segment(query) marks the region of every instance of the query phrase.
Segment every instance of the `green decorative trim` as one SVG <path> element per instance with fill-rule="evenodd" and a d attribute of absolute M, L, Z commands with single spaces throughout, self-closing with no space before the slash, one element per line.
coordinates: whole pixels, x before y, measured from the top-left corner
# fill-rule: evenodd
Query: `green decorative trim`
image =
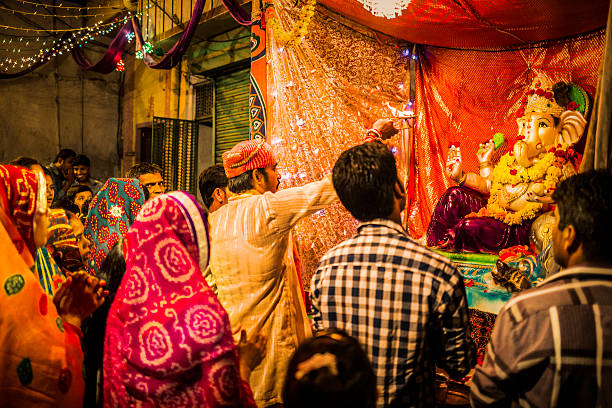
<path fill-rule="evenodd" d="M 479 264 L 494 265 L 500 256 L 495 255 L 476 253 L 456 253 L 448 252 L 437 249 L 432 248 L 432 250 L 448 258 L 454 262 L 461 262 L 475 264 Z"/>
<path fill-rule="evenodd" d="M 586 112 L 590 111 L 590 103 L 589 96 L 583 88 L 576 84 L 570 82 L 570 89 L 569 96 L 571 101 L 575 102 L 580 105 L 576 110 L 586 116 Z"/>

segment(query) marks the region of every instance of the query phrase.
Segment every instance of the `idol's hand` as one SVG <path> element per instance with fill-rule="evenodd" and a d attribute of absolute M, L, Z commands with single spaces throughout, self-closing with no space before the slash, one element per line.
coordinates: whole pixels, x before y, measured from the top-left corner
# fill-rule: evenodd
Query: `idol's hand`
<path fill-rule="evenodd" d="M 455 182 L 459 184 L 462 180 L 464 175 L 462 165 L 462 158 L 460 148 L 452 145 L 449 150 L 447 159 L 446 164 L 446 172 L 449 178 Z"/>
<path fill-rule="evenodd" d="M 479 149 L 477 152 L 477 157 L 480 163 L 490 162 L 491 158 L 492 155 L 495 149 L 493 140 L 492 139 L 482 144 L 480 144 Z"/>

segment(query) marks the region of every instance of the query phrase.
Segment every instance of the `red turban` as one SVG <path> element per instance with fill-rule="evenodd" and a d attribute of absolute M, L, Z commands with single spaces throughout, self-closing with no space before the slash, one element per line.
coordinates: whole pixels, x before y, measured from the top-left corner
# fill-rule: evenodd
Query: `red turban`
<path fill-rule="evenodd" d="M 263 168 L 275 165 L 276 161 L 273 153 L 272 148 L 269 144 L 262 141 L 250 140 L 238 143 L 230 150 L 223 153 L 223 164 L 227 178 L 237 177 L 247 171 L 259 168 Z"/>

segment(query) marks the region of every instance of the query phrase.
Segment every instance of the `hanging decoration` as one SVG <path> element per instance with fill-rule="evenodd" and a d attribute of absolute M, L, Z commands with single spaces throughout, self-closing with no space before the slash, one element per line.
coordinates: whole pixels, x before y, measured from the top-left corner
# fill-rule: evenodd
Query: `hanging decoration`
<path fill-rule="evenodd" d="M 130 42 L 128 33 L 133 32 L 133 23 L 134 19 L 127 21 L 112 41 L 108 49 L 101 59 L 97 63 L 92 64 L 88 61 L 80 47 L 72 48 L 72 54 L 73 58 L 78 65 L 84 70 L 106 74 L 113 72 L 116 68 L 119 60 L 121 60 L 123 51 L 128 43 Z"/>
<path fill-rule="evenodd" d="M 105 23 L 101 21 L 92 26 L 88 26 L 73 28 L 62 28 L 60 29 L 46 28 L 17 27 L 5 25 L 0 24 L 0 28 L 2 28 L 16 31 L 35 32 L 49 32 L 59 33 L 70 32 L 78 32 L 82 31 L 114 26 L 117 22 L 116 21 Z"/>
<path fill-rule="evenodd" d="M 151 54 L 144 49 L 145 43 L 143 39 L 139 22 L 137 18 L 132 18 L 133 27 L 136 37 L 136 49 L 143 50 L 143 61 L 149 68 L 156 69 L 170 69 L 178 64 L 189 46 L 201 17 L 206 0 L 197 0 L 192 11 L 191 17 L 185 29 L 176 43 L 159 61 L 156 61 Z"/>
<path fill-rule="evenodd" d="M 170 69 L 176 66 L 189 46 L 201 17 L 206 0 L 197 0 L 192 11 L 191 17 L 179 40 L 164 56 L 162 48 L 154 48 L 148 41 L 144 43 L 138 19 L 129 12 L 122 20 L 104 23 L 100 21 L 93 27 L 87 27 L 64 29 L 37 29 L 26 27 L 15 27 L 0 25 L 0 27 L 20 31 L 47 32 L 64 32 L 56 46 L 42 50 L 34 57 L 23 58 L 19 61 L 15 58 L 7 58 L 4 65 L 0 64 L 6 72 L 11 68 L 25 68 L 18 72 L 12 73 L 0 73 L 0 79 L 15 78 L 26 74 L 43 65 L 52 58 L 70 50 L 78 65 L 83 69 L 103 73 L 110 73 L 116 68 L 115 61 L 120 58 L 127 43 L 136 37 L 136 49 L 146 65 L 154 69 Z M 100 29 L 113 30 L 121 22 L 126 23 L 114 39 L 102 59 L 97 64 L 91 64 L 84 56 L 81 46 L 98 34 Z M 240 24 L 251 26 L 250 15 L 235 0 L 223 0 L 230 13 Z M 116 6 L 92 7 L 81 7 L 63 6 L 59 4 L 57 8 L 78 10 L 85 9 L 112 9 Z M 22 3 L 37 6 L 53 6 L 24 0 L 17 0 Z M 159 61 L 155 61 L 154 56 L 162 57 Z M 21 52 L 20 48 L 16 48 L 16 52 Z M 73 39 L 80 36 L 77 40 Z"/>
<path fill-rule="evenodd" d="M 121 72 L 123 72 L 125 69 L 125 63 L 123 59 L 119 59 L 116 63 L 116 71 Z"/>
<path fill-rule="evenodd" d="M 70 52 L 76 48 L 80 48 L 99 35 L 105 35 L 111 32 L 131 18 L 131 13 L 128 14 L 122 18 L 117 18 L 110 22 L 106 22 L 100 21 L 93 25 L 84 29 L 79 32 L 65 32 L 57 39 L 52 40 L 43 36 L 22 36 L 18 39 L 14 37 L 7 39 L 3 39 L 2 43 L 9 47 L 7 51 L 11 52 L 11 45 L 13 55 L 5 57 L 0 63 L 0 79 L 8 79 L 18 77 L 26 74 L 40 67 L 59 55 Z M 30 42 L 34 44 L 38 43 L 41 38 L 44 39 L 42 46 L 39 50 L 33 50 L 29 48 Z M 26 56 L 21 55 L 29 51 L 35 53 L 34 55 Z M 9 72 L 7 71 L 20 70 L 17 72 Z M 128 42 L 123 33 L 126 43 Z"/>
<path fill-rule="evenodd" d="M 260 13 L 260 20 L 254 21 L 251 27 L 251 59 L 250 82 L 249 107 L 249 130 L 251 139 L 266 140 L 267 116 L 267 87 L 266 22 L 264 13 Z"/>
<path fill-rule="evenodd" d="M 153 45 L 149 42 L 147 41 L 143 44 L 142 49 L 144 53 L 151 53 L 153 50 Z"/>
<path fill-rule="evenodd" d="M 404 107 L 409 99 L 408 86 L 399 87 L 398 82 L 409 83 L 409 68 L 397 42 L 383 43 L 375 32 L 355 25 L 356 30 L 351 28 L 351 23 L 330 17 L 327 10 L 317 8 L 308 27 L 308 40 L 295 47 L 281 47 L 272 32 L 272 41 L 267 41 L 267 105 L 268 125 L 265 138 L 273 147 L 278 161 L 282 187 L 297 186 L 320 179 L 331 171 L 337 158 L 344 150 L 362 142 L 366 131 L 376 119 L 393 117 L 389 104 L 401 112 L 412 110 Z M 302 263 L 302 278 L 306 289 L 320 258 L 332 247 L 355 233 L 358 222 L 338 203 L 320 211 L 296 224 L 294 236 Z M 295 21 L 300 9 L 294 7 L 295 0 L 273 0 L 275 11 L 282 23 Z M 406 161 L 399 158 L 404 154 L 401 133 L 393 138 L 393 146 L 397 147 L 398 173 L 403 181 L 407 170 Z M 394 119 L 397 127 L 403 119 Z M 271 28 L 266 14 L 267 29 Z"/>
<path fill-rule="evenodd" d="M 98 17 L 103 16 L 115 13 L 115 11 L 111 9 L 105 12 L 92 14 L 79 14 L 75 13 L 69 14 L 50 14 L 42 12 L 36 11 L 31 11 L 16 9 L 0 6 L 0 9 L 9 13 L 23 15 L 29 15 L 38 17 L 61 18 L 79 18 L 88 17 Z"/>
<path fill-rule="evenodd" d="M 290 31 L 285 31 L 281 26 L 276 16 L 269 18 L 269 23 L 272 28 L 275 37 L 279 44 L 285 47 L 296 45 L 300 43 L 302 39 L 307 33 L 308 26 L 314 14 L 316 2 L 316 0 L 306 0 L 306 2 L 296 17 L 296 22 Z"/>
<path fill-rule="evenodd" d="M 222 0 L 222 1 L 235 21 L 241 25 L 246 26 L 251 26 L 252 22 L 251 21 L 251 13 L 245 10 L 240 4 L 237 0 Z"/>
<path fill-rule="evenodd" d="M 388 19 L 392 19 L 401 16 L 403 10 L 407 8 L 411 1 L 412 0 L 358 0 L 363 6 L 368 11 L 375 16 L 379 17 L 383 17 Z"/>
<path fill-rule="evenodd" d="M 47 8 L 54 8 L 76 10 L 84 10 L 107 9 L 112 9 L 119 10 L 124 7 L 120 4 L 111 5 L 103 6 L 91 6 L 87 7 L 71 6 L 64 5 L 61 2 L 59 5 L 40 3 L 42 2 L 36 2 L 25 0 L 15 0 L 22 4 L 26 4 L 32 6 L 42 7 Z"/>

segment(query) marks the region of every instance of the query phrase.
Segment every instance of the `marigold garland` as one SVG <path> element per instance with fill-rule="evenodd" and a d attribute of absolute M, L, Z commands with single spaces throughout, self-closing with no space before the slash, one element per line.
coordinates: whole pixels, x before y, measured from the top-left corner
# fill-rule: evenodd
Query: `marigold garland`
<path fill-rule="evenodd" d="M 281 26 L 276 16 L 271 17 L 268 21 L 274 32 L 275 37 L 280 44 L 285 47 L 299 44 L 301 40 L 307 33 L 308 26 L 314 14 L 316 2 L 316 0 L 306 0 L 305 6 L 300 10 L 296 18 L 296 22 L 290 31 L 285 31 Z"/>
<path fill-rule="evenodd" d="M 492 217 L 500 220 L 509 225 L 516 225 L 536 217 L 543 207 L 542 203 L 527 202 L 524 207 L 518 211 L 512 211 L 502 208 L 499 203 L 499 196 L 506 184 L 515 185 L 539 180 L 543 181 L 545 191 L 556 188 L 563 173 L 562 168 L 567 161 L 564 147 L 559 147 L 548 152 L 540 154 L 538 162 L 528 168 L 517 166 L 515 157 L 509 154 L 504 155 L 494 169 L 492 176 L 493 181 L 487 206 L 479 215 Z"/>

